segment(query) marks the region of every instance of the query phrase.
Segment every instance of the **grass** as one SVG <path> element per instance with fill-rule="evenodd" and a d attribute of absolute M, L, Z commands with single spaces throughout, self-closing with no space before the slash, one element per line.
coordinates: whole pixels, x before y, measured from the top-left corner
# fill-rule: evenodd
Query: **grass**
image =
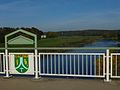
<path fill-rule="evenodd" d="M 82 46 L 86 44 L 94 42 L 102 37 L 98 36 L 65 36 L 67 37 L 63 37 L 51 38 L 43 39 L 38 41 L 38 47 L 77 47 Z"/>
<path fill-rule="evenodd" d="M 86 44 L 94 42 L 102 38 L 103 37 L 97 36 L 65 36 L 63 37 L 49 38 L 38 40 L 38 47 L 77 47 L 84 46 Z M 4 46 L 3 42 L 1 45 L 0 43 L 0 47 L 4 47 Z M 10 47 L 14 47 L 17 45 L 13 45 Z M 25 47 L 25 45 L 20 46 L 23 47 Z M 30 47 L 32 46 L 28 46 L 26 47 Z"/>

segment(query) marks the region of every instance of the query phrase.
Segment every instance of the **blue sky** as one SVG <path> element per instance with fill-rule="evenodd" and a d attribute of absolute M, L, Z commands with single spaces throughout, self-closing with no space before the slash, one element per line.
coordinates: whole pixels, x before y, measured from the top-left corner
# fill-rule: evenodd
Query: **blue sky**
<path fill-rule="evenodd" d="M 95 29 L 120 29 L 120 0 L 0 0 L 0 26 L 3 27 L 7 26 L 10 27 L 31 27 L 33 26 L 43 30 L 44 31 L 59 31 L 68 30 Z"/>

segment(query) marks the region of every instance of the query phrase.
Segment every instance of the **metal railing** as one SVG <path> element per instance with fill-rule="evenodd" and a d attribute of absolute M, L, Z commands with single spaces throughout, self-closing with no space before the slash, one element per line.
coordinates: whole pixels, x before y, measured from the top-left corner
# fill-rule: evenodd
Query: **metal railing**
<path fill-rule="evenodd" d="M 24 53 L 29 53 L 34 53 L 34 65 L 33 67 L 35 67 L 34 72 L 35 78 L 37 78 L 41 76 L 64 76 L 83 77 L 93 77 L 104 78 L 108 83 L 110 80 L 110 78 L 120 78 L 120 54 L 118 50 L 120 49 L 120 48 L 108 47 L 110 48 L 103 47 L 105 48 L 101 48 L 95 47 L 97 48 L 36 48 L 38 49 L 32 48 L 7 48 L 7 50 L 20 50 L 18 49 L 24 50 Z M 6 77 L 9 77 L 9 69 L 8 71 L 9 65 L 7 64 L 9 64 L 6 58 L 10 57 L 9 56 L 8 54 L 12 52 L 9 51 L 9 53 L 5 51 L 5 55 L 4 53 L 5 48 L 0 48 L 0 50 L 3 50 L 2 54 L 1 52 L 0 55 L 0 63 L 3 62 L 0 66 L 0 74 L 6 74 Z M 116 52 L 114 52 L 110 50 L 118 51 Z M 30 51 L 28 50 L 33 50 L 33 51 Z M 36 51 L 34 52 L 34 49 Z M 96 51 L 99 50 L 101 51 Z M 2 70 L 1 68 L 2 66 Z"/>
<path fill-rule="evenodd" d="M 105 59 L 104 61 L 105 54 L 103 53 L 39 53 L 39 66 L 40 66 L 39 68 L 40 72 L 39 70 L 39 75 L 47 75 L 64 76 L 69 76 L 90 77 L 104 77 L 105 71 Z"/>
<path fill-rule="evenodd" d="M 110 60 L 111 64 L 111 77 L 114 78 L 120 78 L 120 53 L 111 53 L 111 62 Z"/>

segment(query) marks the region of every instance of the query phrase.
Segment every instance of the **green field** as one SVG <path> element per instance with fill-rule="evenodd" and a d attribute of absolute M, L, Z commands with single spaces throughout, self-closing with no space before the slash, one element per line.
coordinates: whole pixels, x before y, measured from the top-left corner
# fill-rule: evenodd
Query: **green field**
<path fill-rule="evenodd" d="M 60 37 L 52 38 L 43 39 L 38 41 L 38 47 L 75 47 L 84 46 L 86 44 L 94 42 L 97 40 L 101 39 L 101 37 L 99 36 L 68 36 L 64 37 Z"/>
<path fill-rule="evenodd" d="M 88 44 L 96 41 L 102 38 L 101 36 L 63 36 L 65 37 L 61 37 L 49 38 L 38 40 L 38 47 L 76 47 L 85 46 L 83 45 Z M 4 47 L 4 43 L 0 43 L 0 47 Z M 26 45 L 22 46 L 20 47 L 26 47 L 24 46 Z M 27 47 L 32 47 L 28 45 Z M 15 45 L 12 45 L 13 48 Z"/>

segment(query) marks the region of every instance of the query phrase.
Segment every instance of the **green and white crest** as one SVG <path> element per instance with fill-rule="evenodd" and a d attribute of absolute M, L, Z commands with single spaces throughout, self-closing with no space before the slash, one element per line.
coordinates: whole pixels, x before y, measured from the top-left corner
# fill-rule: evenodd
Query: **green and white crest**
<path fill-rule="evenodd" d="M 20 73 L 25 73 L 29 68 L 29 64 L 28 55 L 24 54 L 19 54 L 15 55 L 15 66 L 16 70 Z"/>

